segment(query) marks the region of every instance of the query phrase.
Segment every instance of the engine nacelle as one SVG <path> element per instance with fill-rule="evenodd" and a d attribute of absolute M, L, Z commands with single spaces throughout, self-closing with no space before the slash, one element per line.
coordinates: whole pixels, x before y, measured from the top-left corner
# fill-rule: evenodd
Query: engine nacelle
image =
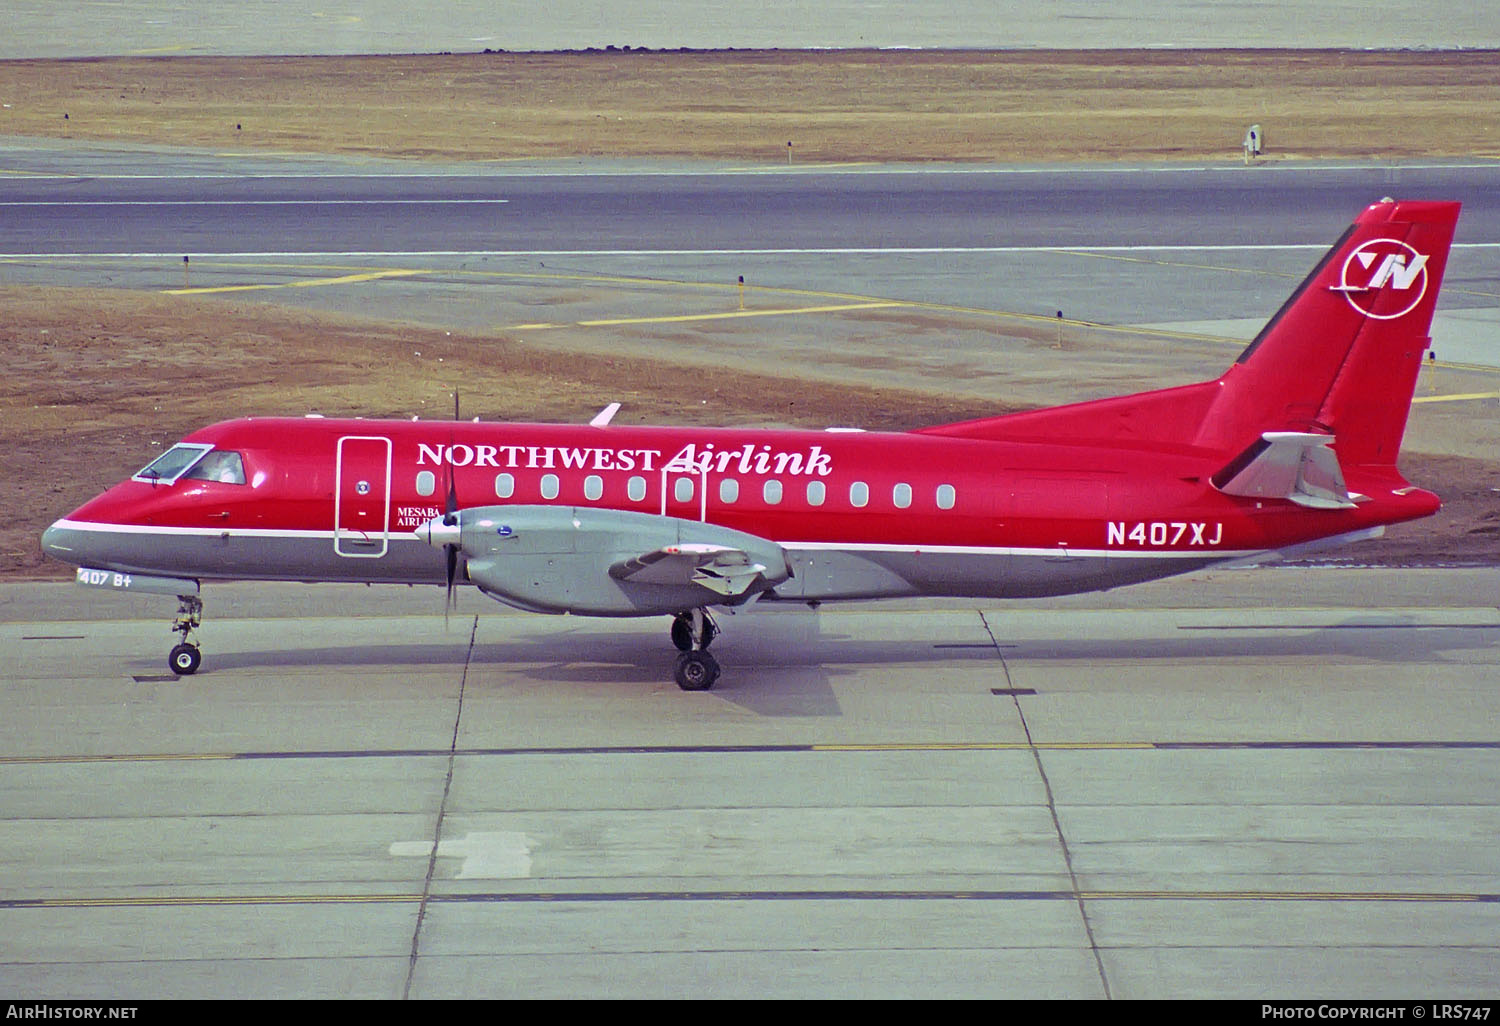
<path fill-rule="evenodd" d="M 461 509 L 455 525 L 436 519 L 418 532 L 432 545 L 456 544 L 466 558 L 468 579 L 496 599 L 532 611 L 603 616 L 626 616 L 678 612 L 707 605 L 739 605 L 787 580 L 792 574 L 785 552 L 770 540 L 708 523 L 626 511 L 582 507 L 507 505 Z"/>

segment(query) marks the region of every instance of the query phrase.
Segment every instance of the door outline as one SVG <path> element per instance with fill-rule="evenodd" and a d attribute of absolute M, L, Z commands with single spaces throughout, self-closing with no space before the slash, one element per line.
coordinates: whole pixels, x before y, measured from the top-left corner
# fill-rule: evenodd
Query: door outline
<path fill-rule="evenodd" d="M 390 438 L 379 436 L 343 436 L 337 442 L 334 502 L 334 548 L 337 555 L 349 558 L 381 558 L 388 552 L 391 503 L 392 445 Z M 353 447 L 358 455 L 348 461 L 353 475 L 366 474 L 378 480 L 378 484 L 366 478 L 357 478 L 358 486 L 368 484 L 372 490 L 378 486 L 380 494 L 371 501 L 379 504 L 379 534 L 344 525 L 344 476 L 346 468 L 346 443 L 378 443 L 366 449 L 362 445 Z M 367 511 L 361 508 L 356 515 L 364 515 Z"/>

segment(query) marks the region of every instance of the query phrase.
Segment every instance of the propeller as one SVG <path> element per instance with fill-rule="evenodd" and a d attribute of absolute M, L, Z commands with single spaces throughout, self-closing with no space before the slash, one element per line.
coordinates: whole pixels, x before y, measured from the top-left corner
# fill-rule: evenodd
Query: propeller
<path fill-rule="evenodd" d="M 446 542 L 443 546 L 445 552 L 446 568 L 445 624 L 450 613 L 456 605 L 456 576 L 459 548 L 456 539 L 460 536 L 456 530 L 446 535 L 456 540 Z M 452 454 L 454 438 L 450 429 L 450 445 L 448 454 L 445 511 L 442 521 L 445 527 L 458 529 L 459 523 L 457 496 Z M 456 388 L 454 394 L 454 423 L 459 421 L 459 394 Z"/>
<path fill-rule="evenodd" d="M 443 544 L 446 560 L 446 579 L 445 622 L 450 612 L 456 605 L 456 597 L 455 586 L 459 546 L 456 542 L 450 541 Z M 447 491 L 444 516 L 441 521 L 445 527 L 456 529 L 448 536 L 456 538 L 459 521 L 453 468 L 450 457 L 447 469 Z"/>

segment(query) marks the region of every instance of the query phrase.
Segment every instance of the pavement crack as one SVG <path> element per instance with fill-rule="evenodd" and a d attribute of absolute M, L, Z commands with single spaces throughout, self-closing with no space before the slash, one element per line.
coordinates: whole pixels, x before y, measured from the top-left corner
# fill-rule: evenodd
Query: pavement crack
<path fill-rule="evenodd" d="M 1106 1001 L 1112 998 L 1109 982 L 1097 941 L 1093 931 L 1084 897 L 1079 884 L 1070 848 L 1058 814 L 1054 792 L 1046 771 L 1041 752 L 1034 739 L 1004 653 L 983 610 L 977 610 L 980 620 L 993 644 L 1004 674 L 1007 686 L 1045 793 L 1047 806 L 1067 869 L 1069 884 L 1096 966 Z"/>
<path fill-rule="evenodd" d="M 444 819 L 452 785 L 468 675 L 477 636 L 478 615 L 474 618 L 461 676 L 449 749 L 443 789 L 438 811 L 409 954 L 408 969 L 403 987 L 402 1000 L 409 999 L 419 954 L 421 934 L 431 896 L 431 886 L 437 863 L 439 845 L 443 832 Z"/>

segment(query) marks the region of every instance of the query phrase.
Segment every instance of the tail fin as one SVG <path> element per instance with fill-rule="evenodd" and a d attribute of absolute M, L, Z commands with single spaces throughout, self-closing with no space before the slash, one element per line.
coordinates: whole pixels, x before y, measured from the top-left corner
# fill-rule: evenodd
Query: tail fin
<path fill-rule="evenodd" d="M 1215 381 L 925 429 L 924 433 L 970 438 L 1067 440 L 1109 437 L 1120 441 L 1189 442 L 1232 455 L 1262 444 L 1267 431 L 1334 437 L 1339 462 L 1345 465 L 1393 465 L 1404 430 L 1460 206 L 1453 202 L 1386 201 L 1368 206 L 1226 373 Z"/>
<path fill-rule="evenodd" d="M 1394 465 L 1407 418 L 1423 353 L 1430 343 L 1430 326 L 1459 211 L 1459 203 L 1384 200 L 1367 208 L 1218 382 L 1219 391 L 1203 418 L 1196 441 L 1199 445 L 1226 450 L 1240 450 L 1271 430 L 1332 434 L 1340 461 L 1346 465 Z"/>

